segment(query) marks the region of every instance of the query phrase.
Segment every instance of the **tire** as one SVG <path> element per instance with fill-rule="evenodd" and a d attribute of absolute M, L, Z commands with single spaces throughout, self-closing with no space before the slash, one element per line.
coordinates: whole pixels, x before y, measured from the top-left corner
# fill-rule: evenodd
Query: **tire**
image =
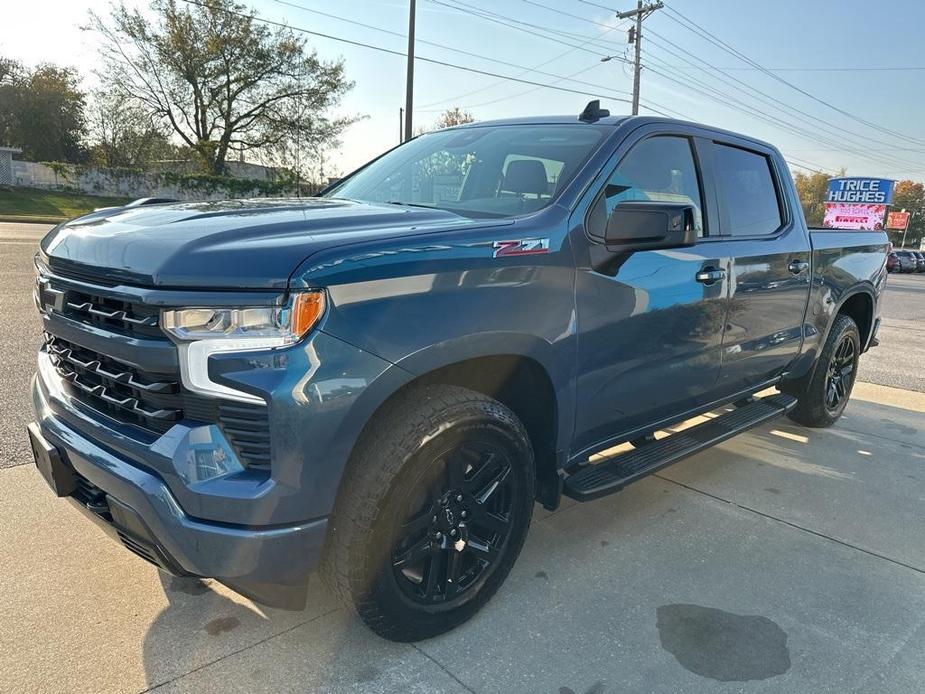
<path fill-rule="evenodd" d="M 323 574 L 330 588 L 349 604 L 375 633 L 392 641 L 416 641 L 444 633 L 469 619 L 488 601 L 504 581 L 521 550 L 531 520 L 534 497 L 535 473 L 532 447 L 526 429 L 508 408 L 487 396 L 457 386 L 419 386 L 397 396 L 367 427 L 348 466 L 329 535 Z"/>
<path fill-rule="evenodd" d="M 786 391 L 798 398 L 798 405 L 788 413 L 789 418 L 803 426 L 819 428 L 832 426 L 840 417 L 849 399 L 855 380 L 860 352 L 860 335 L 856 324 L 850 316 L 838 314 L 834 322 L 816 365 L 810 376 L 797 383 L 797 387 Z"/>

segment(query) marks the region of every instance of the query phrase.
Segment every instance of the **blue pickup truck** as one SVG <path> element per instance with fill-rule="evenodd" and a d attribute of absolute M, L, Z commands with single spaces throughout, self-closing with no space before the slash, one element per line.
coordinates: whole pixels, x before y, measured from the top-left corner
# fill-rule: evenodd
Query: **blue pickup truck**
<path fill-rule="evenodd" d="M 471 617 L 503 583 L 524 543 L 535 502 L 554 510 L 563 495 L 586 502 L 620 490 L 637 479 L 782 414 L 811 428 L 834 424 L 850 396 L 860 355 L 876 343 L 888 243 L 883 232 L 809 231 L 782 154 L 766 143 L 703 125 L 649 117 L 612 117 L 593 102 L 579 115 L 485 122 L 442 130 L 404 142 L 314 198 L 142 204 L 97 212 L 53 228 L 36 253 L 35 299 L 45 331 L 32 392 L 37 420 L 28 428 L 38 468 L 58 496 L 69 498 L 130 551 L 174 575 L 211 577 L 263 603 L 296 608 L 305 604 L 308 576 L 317 569 L 374 631 L 392 640 L 417 640 L 443 632 Z M 654 433 L 709 411 L 703 423 L 666 436 Z"/>

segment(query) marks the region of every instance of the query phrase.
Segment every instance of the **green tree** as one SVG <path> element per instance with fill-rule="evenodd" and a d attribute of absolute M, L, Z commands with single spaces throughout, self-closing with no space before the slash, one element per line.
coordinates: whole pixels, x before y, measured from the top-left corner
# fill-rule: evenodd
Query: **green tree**
<path fill-rule="evenodd" d="M 319 151 L 336 143 L 337 137 L 354 119 L 333 117 L 328 114 L 353 85 L 345 78 L 343 61 L 326 62 L 319 59 L 315 51 L 307 49 L 305 41 L 288 28 L 272 28 L 256 19 L 256 12 L 231 0 L 217 0 L 180 7 L 175 0 L 152 0 L 150 15 L 116 4 L 108 21 L 91 12 L 90 29 L 99 33 L 104 66 L 101 75 L 106 88 L 140 108 L 153 119 L 164 124 L 199 157 L 208 173 L 224 174 L 226 158 L 235 153 L 266 151 L 285 146 L 295 131 L 300 134 L 300 145 L 307 151 Z"/>
<path fill-rule="evenodd" d="M 813 226 L 821 226 L 824 218 L 824 202 L 829 181 L 831 177 L 827 174 L 820 172 L 810 173 L 794 172 L 794 180 L 803 211 L 808 225 Z"/>
<path fill-rule="evenodd" d="M 905 243 L 906 247 L 918 248 L 921 241 L 925 234 L 925 186 L 921 183 L 917 183 L 910 180 L 902 180 L 896 183 L 891 209 L 895 211 L 905 209 L 909 212 L 913 213 L 905 237 Z M 897 247 L 902 243 L 903 232 L 890 231 L 890 238 Z"/>
<path fill-rule="evenodd" d="M 86 130 L 85 111 L 85 96 L 79 86 L 79 77 L 75 69 L 47 64 L 43 64 L 30 71 L 16 61 L 0 58 L 0 142 L 22 147 L 24 159 L 35 161 L 55 161 L 78 162 L 87 159 L 83 140 Z"/>

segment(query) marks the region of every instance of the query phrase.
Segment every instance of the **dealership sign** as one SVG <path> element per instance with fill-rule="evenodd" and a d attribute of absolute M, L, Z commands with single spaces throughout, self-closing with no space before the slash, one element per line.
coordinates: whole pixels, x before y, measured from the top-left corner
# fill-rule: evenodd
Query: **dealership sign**
<path fill-rule="evenodd" d="M 894 181 L 889 179 L 854 177 L 846 177 L 844 178 L 833 178 L 829 182 L 826 198 L 826 202 L 837 203 L 890 204 L 892 202 Z"/>
<path fill-rule="evenodd" d="M 835 203 L 826 203 L 825 214 L 823 224 L 826 227 L 841 229 L 862 230 L 882 230 L 887 209 L 887 205 Z"/>
<path fill-rule="evenodd" d="M 888 205 L 892 202 L 894 181 L 889 179 L 858 177 L 843 177 L 830 180 L 826 196 L 824 226 L 843 229 L 874 230 L 883 229 Z"/>
<path fill-rule="evenodd" d="M 888 214 L 886 226 L 887 229 L 896 230 L 907 230 L 912 213 L 904 211 L 893 211 Z"/>

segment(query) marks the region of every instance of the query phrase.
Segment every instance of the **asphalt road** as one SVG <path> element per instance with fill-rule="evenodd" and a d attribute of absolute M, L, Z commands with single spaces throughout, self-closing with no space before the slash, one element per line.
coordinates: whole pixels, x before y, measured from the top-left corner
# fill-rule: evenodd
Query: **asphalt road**
<path fill-rule="evenodd" d="M 3 357 L 4 371 L 0 376 L 0 468 L 30 462 L 30 453 L 25 428 L 32 419 L 29 385 L 34 368 L 35 354 L 41 342 L 39 321 L 32 299 L 34 276 L 32 260 L 38 241 L 50 227 L 45 225 L 0 223 L 0 347 Z"/>
<path fill-rule="evenodd" d="M 888 280 L 886 293 L 881 308 L 880 346 L 871 350 L 861 358 L 858 379 L 872 383 L 925 392 L 925 273 L 917 274 L 891 274 Z"/>
<path fill-rule="evenodd" d="M 0 329 L 7 374 L 0 382 L 2 457 L 0 521 L 0 690 L 56 692 L 416 692 L 598 694 L 622 692 L 902 694 L 925 691 L 925 419 L 925 394 L 859 382 L 843 418 L 829 430 L 807 430 L 780 419 L 689 459 L 612 496 L 585 505 L 567 501 L 555 514 L 537 508 L 523 553 L 496 598 L 470 622 L 449 634 L 417 644 L 390 644 L 370 634 L 315 581 L 305 611 L 285 612 L 257 606 L 215 583 L 168 578 L 103 535 L 70 505 L 55 498 L 29 464 L 22 430 L 30 417 L 26 389 L 39 330 L 29 300 L 34 230 L 20 231 L 0 228 Z M 916 321 L 920 277 L 891 278 L 887 301 L 888 320 Z M 888 359 L 895 350 L 890 338 L 874 353 Z M 921 349 L 913 338 L 903 349 Z"/>

